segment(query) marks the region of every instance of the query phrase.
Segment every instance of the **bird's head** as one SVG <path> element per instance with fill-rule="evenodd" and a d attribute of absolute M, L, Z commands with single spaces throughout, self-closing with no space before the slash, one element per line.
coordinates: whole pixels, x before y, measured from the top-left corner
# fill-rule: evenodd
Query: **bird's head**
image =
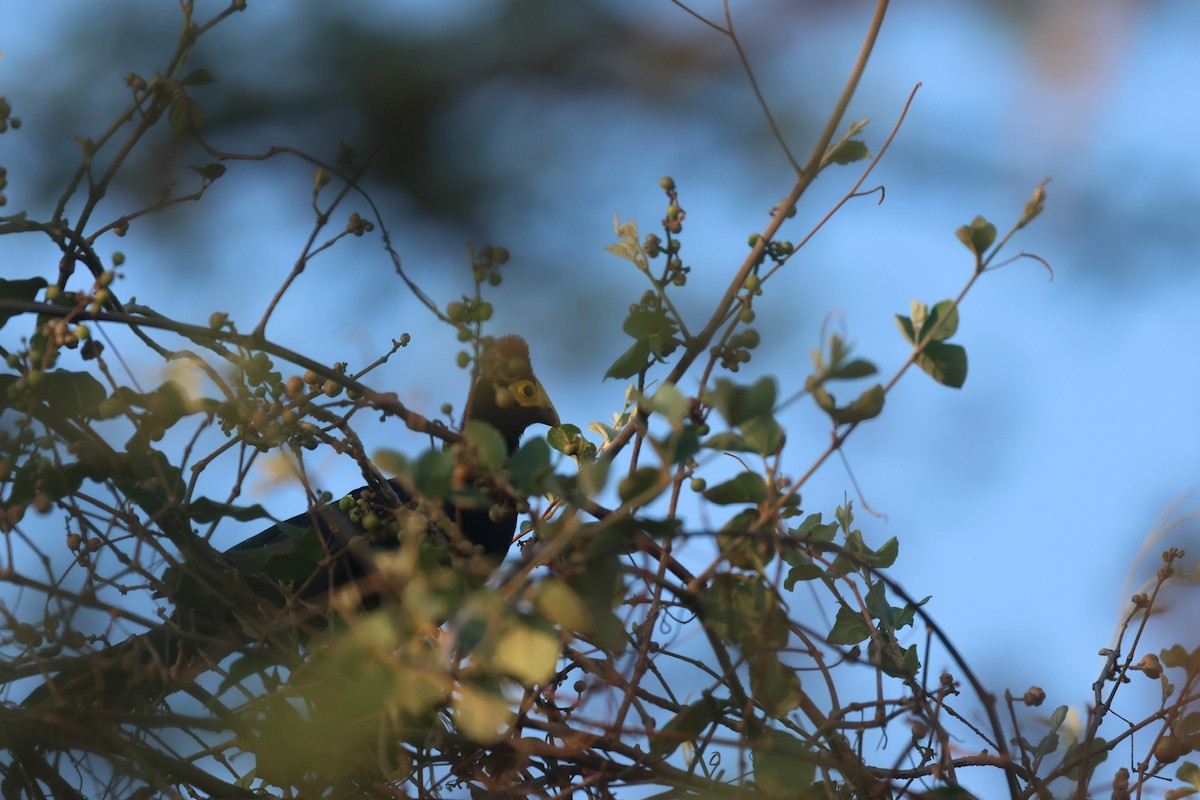
<path fill-rule="evenodd" d="M 533 424 L 560 425 L 559 417 L 545 390 L 533 372 L 527 343 L 520 336 L 503 336 L 481 353 L 479 374 L 469 398 L 465 416 L 466 420 L 478 420 L 490 423 L 503 435 L 510 452 L 515 451 L 526 428 Z"/>

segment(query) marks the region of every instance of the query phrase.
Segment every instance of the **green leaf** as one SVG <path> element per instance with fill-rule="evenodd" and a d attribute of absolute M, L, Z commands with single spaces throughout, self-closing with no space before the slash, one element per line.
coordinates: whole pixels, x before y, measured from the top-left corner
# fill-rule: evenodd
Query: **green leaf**
<path fill-rule="evenodd" d="M 925 345 L 923 350 L 916 360 L 917 365 L 938 382 L 952 388 L 961 388 L 965 382 L 968 368 L 966 350 L 959 345 L 934 341 Z"/>
<path fill-rule="evenodd" d="M 705 694 L 702 699 L 685 707 L 652 735 L 650 743 L 650 756 L 657 758 L 664 758 L 670 755 L 684 742 L 693 741 L 700 737 L 701 733 L 723 713 L 724 707 L 713 698 Z"/>
<path fill-rule="evenodd" d="M 916 344 L 916 334 L 912 319 L 906 316 L 896 314 L 897 324 L 905 338 L 910 344 Z"/>
<path fill-rule="evenodd" d="M 825 573 L 824 568 L 814 563 L 809 556 L 793 548 L 785 552 L 785 560 L 792 566 L 784 580 L 784 588 L 788 591 L 794 590 L 796 583 L 821 578 Z"/>
<path fill-rule="evenodd" d="M 497 429 L 490 423 L 479 420 L 468 420 L 462 430 L 463 440 L 477 457 L 479 465 L 485 473 L 497 472 L 502 469 L 507 458 L 507 446 L 503 437 Z"/>
<path fill-rule="evenodd" d="M 870 157 L 871 153 L 866 144 L 860 140 L 850 140 L 837 143 L 827 151 L 824 159 L 825 163 L 834 163 L 843 165 L 863 160 Z"/>
<path fill-rule="evenodd" d="M 1088 753 L 1086 761 L 1071 768 L 1066 774 L 1071 781 L 1079 780 L 1081 768 L 1086 776 L 1090 777 L 1095 768 L 1108 758 L 1107 741 L 1099 736 L 1089 742 L 1072 742 L 1067 748 L 1063 761 L 1064 765 Z"/>
<path fill-rule="evenodd" d="M 649 310 L 639 309 L 630 313 L 623 325 L 623 331 L 638 341 L 648 340 L 654 337 L 670 337 L 676 332 L 676 325 L 664 310 Z"/>
<path fill-rule="evenodd" d="M 578 485 L 581 491 L 592 498 L 602 492 L 607 482 L 612 462 L 607 460 L 598 460 L 581 465 L 578 475 Z"/>
<path fill-rule="evenodd" d="M 687 398 L 673 383 L 663 383 L 650 399 L 647 404 L 650 408 L 666 417 L 673 424 L 681 423 L 688 413 L 689 403 Z"/>
<path fill-rule="evenodd" d="M 190 85 L 194 86 L 210 84 L 217 80 L 216 76 L 208 69 L 201 68 L 193 71 L 181 79 L 181 84 L 186 86 Z"/>
<path fill-rule="evenodd" d="M 171 128 L 177 135 L 189 135 L 200 128 L 203 120 L 203 113 L 199 104 L 193 99 L 185 95 L 180 94 L 175 97 L 171 103 L 168 115 L 168 121 Z"/>
<path fill-rule="evenodd" d="M 221 177 L 225 174 L 226 168 L 223 164 L 217 163 L 212 163 L 202 166 L 190 166 L 189 168 L 196 172 L 203 179 L 208 182 L 212 182 Z"/>
<path fill-rule="evenodd" d="M 114 465 L 112 479 L 117 488 L 152 517 L 159 517 L 161 524 L 167 527 L 175 527 L 177 520 L 167 518 L 165 512 L 181 501 L 187 490 L 180 470 L 169 462 L 161 451 L 151 450 L 123 454 L 119 469 Z M 190 525 L 185 525 L 174 532 L 184 535 L 190 534 Z"/>
<path fill-rule="evenodd" d="M 554 674 L 560 652 L 559 640 L 553 633 L 524 622 L 515 622 L 505 631 L 496 644 L 489 660 L 492 668 L 515 679 L 528 689 L 548 681 Z"/>
<path fill-rule="evenodd" d="M 696 427 L 691 425 L 678 427 L 665 437 L 652 440 L 660 456 L 664 462 L 672 465 L 682 463 L 696 454 L 700 449 L 700 443 Z"/>
<path fill-rule="evenodd" d="M 746 471 L 727 481 L 710 488 L 703 492 L 704 497 L 715 504 L 724 505 L 743 503 L 759 504 L 767 500 L 767 489 L 762 477 L 755 473 Z"/>
<path fill-rule="evenodd" d="M 285 538 L 265 546 L 242 550 L 235 549 L 225 553 L 239 571 L 246 573 L 260 573 L 280 583 L 297 583 L 311 577 L 320 563 L 327 555 L 319 535 L 313 527 L 301 527 L 279 523 L 272 529 L 284 532 Z"/>
<path fill-rule="evenodd" d="M 766 729 L 752 741 L 755 787 L 768 797 L 796 797 L 799 790 L 808 788 L 815 778 L 816 760 L 800 740 L 784 730 Z"/>
<path fill-rule="evenodd" d="M 869 121 L 867 118 L 849 123 L 846 131 L 837 141 L 830 144 L 823 155 L 817 170 L 822 170 L 831 163 L 846 164 L 869 157 L 870 153 L 865 144 L 852 138 L 864 130 Z"/>
<path fill-rule="evenodd" d="M 784 664 L 772 653 L 765 653 L 750 659 L 749 672 L 752 693 L 756 701 L 773 717 L 781 718 L 791 711 L 798 707 L 803 698 L 801 683 L 796 671 Z"/>
<path fill-rule="evenodd" d="M 101 402 L 107 397 L 104 386 L 89 373 L 56 370 L 45 374 L 39 390 L 47 399 L 50 406 L 61 413 L 70 416 L 95 417 Z"/>
<path fill-rule="evenodd" d="M 878 371 L 877 367 L 871 362 L 864 359 L 853 359 L 839 366 L 828 375 L 828 379 L 855 379 L 865 377 L 876 374 Z"/>
<path fill-rule="evenodd" d="M 777 452 L 784 442 L 784 433 L 782 428 L 774 418 L 768 415 L 761 415 L 745 422 L 739 426 L 745 443 L 752 451 L 761 455 L 771 455 Z"/>
<path fill-rule="evenodd" d="M 972 222 L 957 229 L 956 236 L 966 247 L 978 257 L 982 256 L 995 240 L 997 232 L 996 227 L 981 216 L 976 216 Z"/>
<path fill-rule="evenodd" d="M 883 388 L 880 384 L 876 384 L 865 391 L 847 407 L 827 409 L 828 414 L 836 425 L 856 423 L 877 417 L 882 411 L 884 404 L 885 396 Z"/>
<path fill-rule="evenodd" d="M 853 645 L 863 642 L 871 636 L 871 630 L 861 612 L 855 611 L 843 606 L 838 609 L 835 623 L 826 640 L 831 644 Z"/>
<path fill-rule="evenodd" d="M 726 431 L 715 434 L 711 436 L 701 444 L 705 448 L 719 451 L 736 452 L 753 452 L 752 448 L 742 437 L 735 433 Z"/>
<path fill-rule="evenodd" d="M 1200 674 L 1200 648 L 1189 651 L 1177 643 L 1170 648 L 1160 651 L 1160 658 L 1163 665 L 1169 668 L 1182 668 L 1190 675 Z"/>
<path fill-rule="evenodd" d="M 790 634 L 787 614 L 781 609 L 778 596 L 764 585 L 762 579 L 733 573 L 715 575 L 703 597 L 703 623 L 710 632 L 736 644 L 750 657 L 766 654 L 774 655 L 778 650 L 786 645 Z"/>
<path fill-rule="evenodd" d="M 921 329 L 921 340 L 924 341 L 932 336 L 934 341 L 942 341 L 951 337 L 957 330 L 959 319 L 957 306 L 953 300 L 946 299 L 937 303 L 929 314 Z"/>
<path fill-rule="evenodd" d="M 428 450 L 421 455 L 413 466 L 412 479 L 417 492 L 424 497 L 432 499 L 440 499 L 446 496 L 450 488 L 451 480 L 457 463 L 455 458 L 451 453 L 439 450 Z"/>
<path fill-rule="evenodd" d="M 509 474 L 516 488 L 525 496 L 543 494 L 548 479 L 553 475 L 550 448 L 545 439 L 539 437 L 528 440 L 512 455 L 508 462 Z"/>
<path fill-rule="evenodd" d="M 259 519 L 271 519 L 270 514 L 259 504 L 247 507 L 218 502 L 205 497 L 201 497 L 192 501 L 188 507 L 189 518 L 198 523 L 205 524 L 227 518 L 231 518 L 243 522 L 247 522 Z"/>
<path fill-rule="evenodd" d="M 806 517 L 799 526 L 789 532 L 798 539 L 820 542 L 829 542 L 833 540 L 838 530 L 838 525 L 834 523 L 823 523 L 822 513 L 813 513 Z"/>
<path fill-rule="evenodd" d="M 1194 763 L 1186 760 L 1177 770 L 1176 775 L 1177 779 L 1190 785 L 1192 789 L 1200 791 L 1200 767 Z"/>
<path fill-rule="evenodd" d="M 776 384 L 772 377 L 763 377 L 748 387 L 736 384 L 726 379 L 718 379 L 713 387 L 705 396 L 704 401 L 718 410 L 731 427 L 736 427 L 753 418 L 770 413 L 774 408 L 776 397 Z"/>
<path fill-rule="evenodd" d="M 656 488 L 661 483 L 661 474 L 658 468 L 643 467 L 636 470 L 621 480 L 618 486 L 618 493 L 622 503 L 628 503 L 636 499 L 643 505 L 654 498 L 642 497 Z"/>
<path fill-rule="evenodd" d="M 611 364 L 605 374 L 605 379 L 611 378 L 622 379 L 628 378 L 638 374 L 647 366 L 651 351 L 649 343 L 643 341 L 637 341 L 615 361 Z"/>
<path fill-rule="evenodd" d="M 35 300 L 39 291 L 47 286 L 47 282 L 40 277 L 20 280 L 8 280 L 0 279 L 0 299 L 31 301 Z M 0 311 L 0 328 L 10 319 L 22 313 L 18 311 Z"/>
<path fill-rule="evenodd" d="M 1053 753 L 1058 749 L 1060 742 L 1060 738 L 1056 731 L 1051 731 L 1042 738 L 1034 750 L 1034 755 L 1044 757 Z"/>
<path fill-rule="evenodd" d="M 543 581 L 537 585 L 534 601 L 535 609 L 565 632 L 572 634 L 579 632 L 586 633 L 592 629 L 593 617 L 586 604 L 566 582 L 560 579 L 552 578 Z"/>
<path fill-rule="evenodd" d="M 573 555 L 577 567 L 566 579 L 567 585 L 582 601 L 591 617 L 590 626 L 580 632 L 587 632 L 596 645 L 619 653 L 623 652 L 627 639 L 622 621 L 612 612 L 616 604 L 624 600 L 624 588 L 619 557 L 624 548 L 608 547 L 602 539 L 591 543 L 589 548 L 576 551 Z"/>
<path fill-rule="evenodd" d="M 392 476 L 407 475 L 410 471 L 410 464 L 407 455 L 397 450 L 389 448 L 380 448 L 372 451 L 372 461 L 385 473 Z"/>
<path fill-rule="evenodd" d="M 453 697 L 451 705 L 456 727 L 463 735 L 479 743 L 486 744 L 498 741 L 506 732 L 515 718 L 508 702 L 497 689 L 462 683 Z"/>

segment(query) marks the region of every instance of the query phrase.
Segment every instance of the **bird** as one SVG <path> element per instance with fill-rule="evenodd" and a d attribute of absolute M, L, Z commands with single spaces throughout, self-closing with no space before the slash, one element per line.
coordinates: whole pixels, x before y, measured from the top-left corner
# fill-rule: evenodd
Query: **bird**
<path fill-rule="evenodd" d="M 272 554 L 287 554 L 296 546 L 298 532 L 312 530 L 318 535 L 328 565 L 322 579 L 305 582 L 300 597 L 308 599 L 361 579 L 371 571 L 371 550 L 390 549 L 399 543 L 394 535 L 373 536 L 347 510 L 378 506 L 380 493 L 368 485 L 351 492 L 338 501 L 309 509 L 269 528 L 225 551 L 232 559 L 259 559 Z M 478 375 L 469 394 L 463 417 L 464 426 L 473 421 L 488 423 L 502 436 L 509 457 L 515 452 L 526 429 L 535 424 L 558 426 L 561 420 L 549 396 L 533 372 L 527 341 L 511 334 L 491 341 L 481 352 Z M 475 547 L 494 564 L 503 560 L 512 542 L 517 520 L 515 509 L 502 498 L 491 498 L 494 502 L 472 505 L 463 500 L 445 502 L 442 509 L 468 544 Z M 401 505 L 412 505 L 413 497 L 401 481 L 393 479 L 386 482 Z M 356 539 L 371 538 L 373 546 L 366 551 L 352 546 Z"/>
<path fill-rule="evenodd" d="M 38 705 L 52 698 L 90 705 L 124 705 L 145 703 L 184 683 L 242 645 L 247 636 L 239 620 L 229 612 L 233 605 L 199 586 L 187 564 L 162 580 L 176 606 L 172 621 L 94 654 L 91 663 L 65 669 L 26 697 L 25 705 Z M 381 498 L 380 486 L 359 488 L 339 501 L 316 506 L 276 524 L 217 555 L 217 567 L 227 566 L 225 581 L 209 582 L 209 586 L 228 586 L 229 575 L 237 576 L 241 585 L 280 608 L 298 599 L 304 609 L 321 608 L 321 600 L 339 589 L 362 580 L 373 572 L 372 552 L 401 546 L 396 535 L 373 536 L 348 509 L 365 501 L 378 509 L 389 500 L 398 500 L 400 505 L 414 507 L 419 503 L 400 480 L 386 481 L 394 498 Z M 463 415 L 464 429 L 472 422 L 488 423 L 501 435 L 509 457 L 517 450 L 522 434 L 533 425 L 559 426 L 560 418 L 545 389 L 534 374 L 526 341 L 517 335 L 485 340 Z M 476 548 L 492 566 L 500 563 L 509 550 L 516 529 L 517 513 L 511 501 L 491 495 L 492 503 L 474 505 L 446 500 L 441 509 L 469 547 Z M 298 577 L 295 592 L 253 572 L 253 564 L 265 565 L 273 556 L 292 554 L 310 532 L 316 532 L 324 556 L 316 573 Z M 207 564 L 195 572 L 213 576 Z"/>

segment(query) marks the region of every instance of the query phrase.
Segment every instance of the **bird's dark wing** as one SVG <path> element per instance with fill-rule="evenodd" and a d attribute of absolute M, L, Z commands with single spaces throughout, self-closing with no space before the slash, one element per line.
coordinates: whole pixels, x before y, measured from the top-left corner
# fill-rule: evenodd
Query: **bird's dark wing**
<path fill-rule="evenodd" d="M 380 529 L 369 531 L 343 509 L 357 506 L 360 520 L 368 510 L 378 511 L 376 518 L 389 519 L 393 508 L 389 500 L 367 487 L 361 487 L 341 500 L 312 508 L 268 528 L 225 551 L 242 572 L 264 571 L 276 578 L 285 578 L 298 585 L 301 599 L 309 600 L 374 573 L 372 554 L 377 551 L 395 549 L 400 544 L 396 534 Z M 468 545 L 480 548 L 484 554 L 498 561 L 508 552 L 516 527 L 516 512 L 509 504 L 496 504 L 475 492 L 463 492 L 454 499 L 445 501 L 440 510 L 452 522 Z M 411 508 L 415 505 L 412 496 L 398 480 L 388 482 L 400 505 Z M 314 554 L 311 549 L 315 541 L 318 545 L 319 570 L 313 575 Z M 442 536 L 446 532 L 430 520 L 427 527 Z"/>

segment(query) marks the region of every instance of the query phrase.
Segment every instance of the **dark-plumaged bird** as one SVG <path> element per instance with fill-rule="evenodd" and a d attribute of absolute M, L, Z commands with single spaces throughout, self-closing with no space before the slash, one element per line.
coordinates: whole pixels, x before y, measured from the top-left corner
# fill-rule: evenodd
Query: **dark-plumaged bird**
<path fill-rule="evenodd" d="M 178 686 L 244 644 L 248 638 L 241 623 L 230 612 L 230 605 L 204 590 L 185 565 L 173 578 L 163 577 L 177 606 L 172 621 L 91 656 L 59 673 L 28 696 L 26 705 L 37 705 L 51 697 L 70 703 L 135 705 L 159 698 L 173 681 Z M 234 546 L 225 553 L 251 591 L 278 604 L 293 592 L 319 612 L 321 597 L 342 586 L 360 580 L 374 571 L 370 552 L 377 547 L 396 547 L 399 543 L 395 534 L 374 537 L 340 508 L 345 504 L 337 502 L 309 509 Z M 464 411 L 464 422 L 487 422 L 499 432 L 511 456 L 525 430 L 533 424 L 559 425 L 559 416 L 533 371 L 526 342 L 516 335 L 497 338 L 480 354 L 479 369 Z M 442 509 L 466 543 L 498 563 L 507 553 L 516 529 L 516 511 L 509 499 L 491 496 L 491 502 L 455 505 L 447 500 Z M 293 589 L 279 586 L 253 568 L 294 549 L 314 529 L 325 554 L 318 573 L 298 577 Z M 379 492 L 364 488 L 348 494 L 352 504 L 364 499 L 384 511 Z M 398 480 L 388 482 L 401 504 L 415 505 L 414 499 Z"/>
<path fill-rule="evenodd" d="M 525 430 L 533 424 L 559 425 L 559 417 L 550 399 L 533 372 L 527 343 L 517 335 L 499 338 L 481 354 L 479 374 L 470 392 L 464 414 L 464 422 L 479 421 L 492 425 L 504 439 L 509 456 L 515 451 Z M 352 541 L 367 532 L 341 509 L 345 503 L 338 501 L 303 512 L 234 546 L 226 552 L 235 558 L 292 547 L 296 530 L 316 529 L 330 564 L 324 576 L 306 583 L 302 596 L 311 597 L 361 578 L 371 570 L 370 556 L 351 547 Z M 509 505 L 457 505 L 447 500 L 443 509 L 466 541 L 497 561 L 502 559 L 510 547 L 516 527 L 516 511 Z M 399 481 L 391 480 L 388 484 L 402 503 L 411 503 L 411 497 Z M 370 487 L 363 487 L 347 495 L 353 504 L 365 496 L 372 497 Z M 395 537 L 384 536 L 376 544 L 385 547 L 396 544 Z"/>

